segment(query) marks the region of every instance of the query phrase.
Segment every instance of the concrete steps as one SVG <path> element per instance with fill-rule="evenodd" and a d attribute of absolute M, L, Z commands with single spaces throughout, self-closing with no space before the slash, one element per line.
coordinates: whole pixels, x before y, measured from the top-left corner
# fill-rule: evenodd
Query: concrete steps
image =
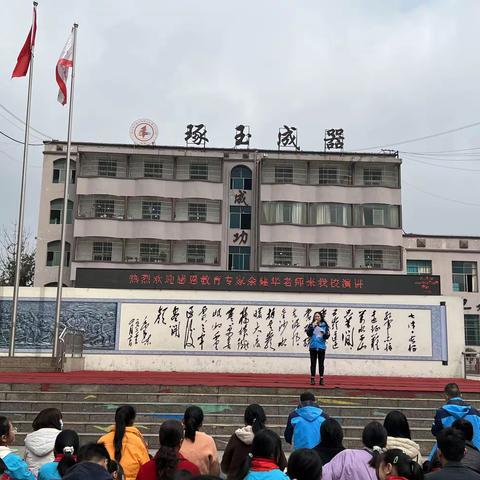
<path fill-rule="evenodd" d="M 30 356 L 14 357 L 0 356 L 0 372 L 56 372 L 57 370 L 52 357 L 36 357 Z"/>
<path fill-rule="evenodd" d="M 31 421 L 42 408 L 57 407 L 62 411 L 65 427 L 77 430 L 83 442 L 95 441 L 106 432 L 113 421 L 115 409 L 122 404 L 133 404 L 137 411 L 136 423 L 143 433 L 151 449 L 158 449 L 158 429 L 163 420 L 174 418 L 181 419 L 186 407 L 193 404 L 201 406 L 205 412 L 204 431 L 215 438 L 219 450 L 223 450 L 232 433 L 243 424 L 243 413 L 249 403 L 260 403 L 266 411 L 268 426 L 282 436 L 287 416 L 298 403 L 299 390 L 255 388 L 185 387 L 150 385 L 140 386 L 112 385 L 40 385 L 0 384 L 0 413 L 12 419 L 18 430 L 16 444 L 22 446 L 26 433 L 31 432 Z M 386 414 L 393 409 L 402 410 L 409 420 L 413 439 L 420 444 L 423 453 L 427 454 L 433 444 L 430 428 L 436 408 L 444 402 L 440 396 L 429 394 L 401 397 L 386 392 L 381 397 L 377 391 L 371 396 L 345 391 L 321 389 L 316 391 L 318 404 L 331 416 L 337 419 L 344 427 L 345 447 L 361 447 L 361 433 L 366 423 L 373 420 L 382 422 Z M 478 398 L 471 403 L 480 407 Z M 287 451 L 291 448 L 284 444 Z"/>

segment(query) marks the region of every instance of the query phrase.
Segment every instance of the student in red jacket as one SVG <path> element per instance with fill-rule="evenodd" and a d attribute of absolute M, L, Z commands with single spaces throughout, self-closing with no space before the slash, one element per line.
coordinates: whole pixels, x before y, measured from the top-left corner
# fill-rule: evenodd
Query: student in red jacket
<path fill-rule="evenodd" d="M 380 455 L 377 461 L 377 476 L 379 480 L 424 480 L 424 475 L 423 470 L 419 464 L 413 460 L 400 449 L 390 449 Z"/>
<path fill-rule="evenodd" d="M 195 476 L 201 475 L 198 467 L 189 461 L 179 453 L 184 437 L 184 430 L 182 424 L 175 420 L 168 420 L 161 425 L 159 433 L 159 439 L 160 447 L 153 460 L 146 463 L 140 468 L 136 480 L 173 480 L 177 471 L 186 471 Z"/>

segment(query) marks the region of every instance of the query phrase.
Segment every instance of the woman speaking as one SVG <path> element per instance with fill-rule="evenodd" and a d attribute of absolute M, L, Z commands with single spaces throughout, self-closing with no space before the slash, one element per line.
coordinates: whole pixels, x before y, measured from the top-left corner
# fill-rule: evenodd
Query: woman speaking
<path fill-rule="evenodd" d="M 326 346 L 326 341 L 330 335 L 329 327 L 324 318 L 324 312 L 314 312 L 312 323 L 308 325 L 306 332 L 309 339 L 310 365 L 310 369 L 311 375 L 310 384 L 315 385 L 316 365 L 318 357 L 319 374 L 320 378 L 319 385 L 324 385 L 324 365 Z"/>

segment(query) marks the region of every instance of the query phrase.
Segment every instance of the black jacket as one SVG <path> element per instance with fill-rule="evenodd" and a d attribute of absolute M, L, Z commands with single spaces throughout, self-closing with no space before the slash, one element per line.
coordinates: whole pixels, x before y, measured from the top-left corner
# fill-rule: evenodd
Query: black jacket
<path fill-rule="evenodd" d="M 441 470 L 428 474 L 424 477 L 428 480 L 480 480 L 480 474 L 475 472 L 469 468 L 465 466 L 459 462 L 448 462 Z"/>
<path fill-rule="evenodd" d="M 100 465 L 96 463 L 86 461 L 77 464 L 67 471 L 67 472 L 63 478 L 65 480 L 111 480 L 112 478 L 106 469 Z"/>
<path fill-rule="evenodd" d="M 323 466 L 324 465 L 328 463 L 339 453 L 345 449 L 343 446 L 339 447 L 329 447 L 323 446 L 321 442 L 320 444 L 313 448 L 319 455 L 321 458 Z"/>
<path fill-rule="evenodd" d="M 470 442 L 466 441 L 466 454 L 461 462 L 465 466 L 466 466 L 478 473 L 480 473 L 480 451 Z"/>

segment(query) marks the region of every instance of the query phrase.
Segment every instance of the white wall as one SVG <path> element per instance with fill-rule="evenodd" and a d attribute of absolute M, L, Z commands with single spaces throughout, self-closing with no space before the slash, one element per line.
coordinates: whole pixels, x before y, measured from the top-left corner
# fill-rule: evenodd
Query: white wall
<path fill-rule="evenodd" d="M 237 292 L 126 290 L 78 289 L 64 288 L 64 298 L 70 300 L 107 300 L 129 305 L 130 310 L 133 303 L 138 303 L 138 316 L 143 322 L 146 305 L 186 305 L 196 304 L 233 306 L 245 304 L 271 306 L 281 309 L 285 306 L 298 306 L 299 310 L 306 307 L 319 310 L 323 307 L 342 306 L 354 309 L 366 308 L 389 309 L 394 312 L 403 308 L 418 310 L 433 307 L 438 314 L 440 302 L 446 302 L 446 344 L 448 348 L 448 365 L 443 365 L 441 359 L 436 360 L 428 359 L 428 350 L 421 350 L 386 359 L 382 351 L 379 356 L 344 352 L 334 353 L 331 346 L 327 349 L 326 374 L 345 375 L 356 375 L 462 377 L 464 343 L 463 306 L 460 298 L 432 296 L 335 295 L 320 295 L 289 293 Z M 117 350 L 107 353 L 86 353 L 86 369 L 119 370 L 201 371 L 214 372 L 265 373 L 300 373 L 308 375 L 309 362 L 307 349 L 290 350 L 283 357 L 276 352 L 230 352 L 227 356 L 222 349 L 217 352 L 194 352 L 182 348 L 164 353 L 151 352 L 147 349 L 134 351 L 119 350 L 119 337 L 117 332 Z M 22 288 L 21 297 L 53 300 L 57 291 L 53 288 Z M 12 288 L 0 288 L 0 298 L 12 297 Z M 438 330 L 429 332 L 437 346 L 442 333 Z M 131 320 L 127 317 L 119 319 L 122 325 Z M 120 313 L 125 308 L 119 305 Z M 399 317 L 398 322 L 406 322 Z"/>

